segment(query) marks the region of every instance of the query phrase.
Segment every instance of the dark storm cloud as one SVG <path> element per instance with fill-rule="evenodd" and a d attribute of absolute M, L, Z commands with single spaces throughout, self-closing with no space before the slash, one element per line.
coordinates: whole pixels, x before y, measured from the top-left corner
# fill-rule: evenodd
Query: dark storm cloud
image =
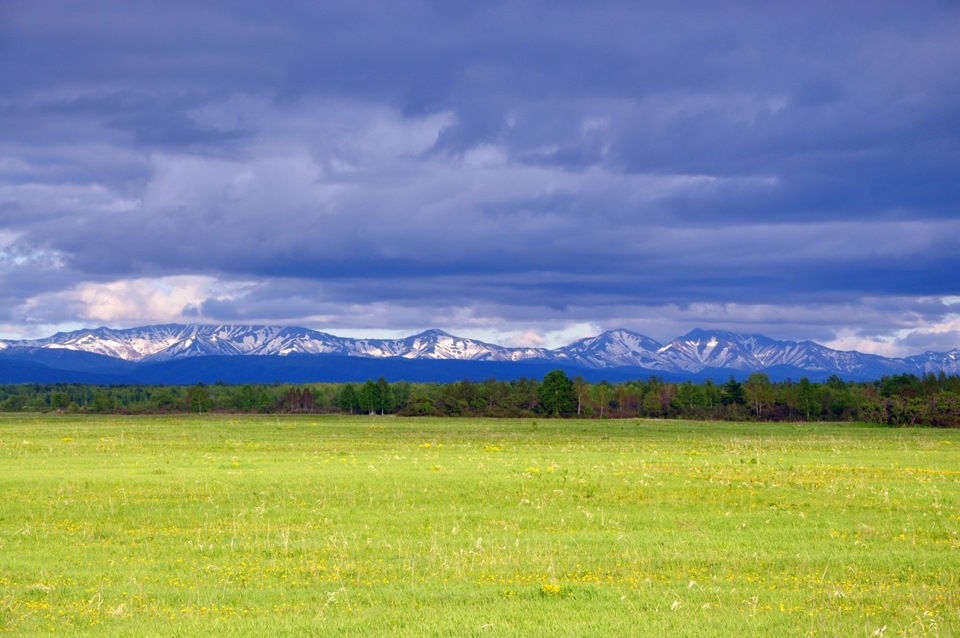
<path fill-rule="evenodd" d="M 194 295 L 169 293 L 186 318 L 309 321 L 395 329 L 503 324 L 547 330 L 568 323 L 646 328 L 696 323 L 789 332 L 780 336 L 880 335 L 912 329 L 916 340 L 944 337 L 943 350 L 956 344 L 955 309 L 943 311 L 936 299 L 957 295 L 960 182 L 960 11 L 952 3 L 809 3 L 793 6 L 748 3 L 354 2 L 173 2 L 13 3 L 0 7 L 0 267 L 9 324 L 43 306 L 45 323 L 81 321 L 74 313 L 108 282 L 175 279 Z"/>

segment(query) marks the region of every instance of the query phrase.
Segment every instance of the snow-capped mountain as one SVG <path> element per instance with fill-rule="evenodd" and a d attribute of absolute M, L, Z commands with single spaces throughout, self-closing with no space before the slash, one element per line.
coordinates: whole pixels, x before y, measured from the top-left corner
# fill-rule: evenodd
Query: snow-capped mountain
<path fill-rule="evenodd" d="M 707 368 L 724 368 L 743 371 L 761 369 L 766 366 L 754 351 L 760 354 L 768 353 L 775 341 L 753 335 L 742 335 L 721 331 L 710 332 L 697 329 L 672 341 L 659 349 L 657 353 L 664 362 L 669 362 L 673 367 L 687 371 L 697 371 Z"/>
<path fill-rule="evenodd" d="M 800 342 L 775 340 L 761 335 L 735 333 L 724 331 L 708 331 L 697 329 L 664 345 L 658 352 L 664 361 L 665 369 L 695 372 L 710 368 L 728 369 L 746 372 L 760 371 L 776 367 L 789 367 L 812 372 L 833 373 L 861 378 L 882 376 L 910 367 L 901 360 L 854 352 L 833 350 L 810 341 Z"/>
<path fill-rule="evenodd" d="M 401 339 L 352 339 L 299 327 L 231 325 L 191 325 L 167 324 L 125 329 L 98 328 L 59 333 L 42 340 L 0 341 L 0 360 L 29 358 L 31 352 L 67 352 L 88 353 L 139 364 L 159 363 L 215 355 L 315 356 L 332 355 L 369 359 L 390 358 L 413 360 L 546 363 L 588 370 L 630 368 L 662 374 L 694 374 L 723 370 L 744 374 L 772 369 L 797 378 L 805 372 L 822 376 L 837 374 L 845 378 L 874 379 L 891 373 L 960 373 L 960 350 L 895 359 L 854 352 L 836 351 L 812 342 L 779 341 L 760 335 L 696 329 L 665 344 L 628 330 L 614 330 L 555 349 L 503 347 L 432 330 Z"/>
<path fill-rule="evenodd" d="M 929 352 L 919 355 L 908 357 L 902 360 L 912 367 L 924 373 L 938 373 L 942 370 L 948 374 L 955 374 L 960 373 L 960 349 L 954 349 L 944 353 Z"/>
<path fill-rule="evenodd" d="M 413 359 L 500 361 L 518 361 L 528 359 L 550 359 L 549 350 L 533 348 L 509 348 L 453 336 L 438 330 L 431 330 L 403 339 L 362 339 L 344 338 L 305 328 L 255 325 L 188 325 L 166 324 L 120 330 L 101 328 L 56 334 L 44 339 L 0 342 L 0 348 L 14 345 L 19 347 L 53 349 L 60 348 L 92 353 L 135 362 L 156 362 L 210 355 L 318 355 L 329 354 L 366 357 L 399 357 Z"/>
<path fill-rule="evenodd" d="M 555 351 L 554 358 L 559 361 L 567 361 L 584 367 L 601 368 L 626 366 L 647 368 L 653 370 L 664 369 L 665 360 L 657 354 L 663 345 L 649 337 L 621 329 L 606 332 L 600 335 L 579 340 Z"/>
<path fill-rule="evenodd" d="M 532 348 L 509 348 L 454 336 L 439 330 L 430 330 L 396 342 L 399 346 L 400 356 L 405 358 L 446 359 L 488 361 L 518 361 L 530 359 L 545 359 L 550 358 L 549 350 Z"/>
<path fill-rule="evenodd" d="M 165 324 L 118 330 L 107 328 L 58 333 L 49 338 L 6 343 L 23 347 L 46 348 L 60 348 L 93 353 L 135 362 L 150 361 L 164 361 L 196 356 L 226 355 L 348 354 L 337 338 L 323 333 L 306 329 L 274 326 L 214 325 L 191 325 Z"/>

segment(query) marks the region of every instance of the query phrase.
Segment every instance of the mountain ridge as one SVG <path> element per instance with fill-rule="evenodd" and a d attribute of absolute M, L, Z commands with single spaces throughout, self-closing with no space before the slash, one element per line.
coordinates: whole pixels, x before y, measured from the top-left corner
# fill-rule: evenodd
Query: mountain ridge
<path fill-rule="evenodd" d="M 139 366 L 208 357 L 263 356 L 336 356 L 345 359 L 403 359 L 413 361 L 465 361 L 503 364 L 518 363 L 554 364 L 565 368 L 604 371 L 637 369 L 638 374 L 700 375 L 715 371 L 728 371 L 740 374 L 787 370 L 824 376 L 835 374 L 848 379 L 874 379 L 894 373 L 960 373 L 960 349 L 895 358 L 850 351 L 834 350 L 811 341 L 776 340 L 766 336 L 697 328 L 666 343 L 626 329 L 614 329 L 555 349 L 501 346 L 432 329 L 400 339 L 361 339 L 336 336 L 316 330 L 292 326 L 229 324 L 161 324 L 122 329 L 103 327 L 58 333 L 46 338 L 27 340 L 0 340 L 0 361 L 32 361 L 47 366 L 58 365 L 52 351 L 89 353 Z M 84 362 L 71 364 L 80 372 Z"/>

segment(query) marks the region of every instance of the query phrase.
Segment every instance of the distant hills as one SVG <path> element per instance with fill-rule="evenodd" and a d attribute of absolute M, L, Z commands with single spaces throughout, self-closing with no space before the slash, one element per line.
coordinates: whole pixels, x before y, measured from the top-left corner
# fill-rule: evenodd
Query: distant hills
<path fill-rule="evenodd" d="M 253 383 L 331 381 L 359 381 L 384 375 L 391 380 L 447 382 L 462 379 L 540 377 L 556 367 L 591 380 L 617 381 L 656 375 L 670 380 L 739 377 L 762 371 L 775 380 L 794 378 L 824 379 L 834 374 L 848 380 L 867 380 L 898 373 L 960 373 L 960 350 L 896 358 L 834 350 L 812 342 L 779 341 L 760 335 L 696 329 L 665 344 L 643 335 L 620 329 L 577 341 L 557 349 L 503 347 L 432 330 L 401 339 L 353 339 L 297 327 L 234 325 L 164 324 L 125 329 L 98 328 L 61 333 L 37 340 L 0 340 L 0 383 L 44 383 L 71 382 L 101 384 L 189 384 L 200 382 Z"/>

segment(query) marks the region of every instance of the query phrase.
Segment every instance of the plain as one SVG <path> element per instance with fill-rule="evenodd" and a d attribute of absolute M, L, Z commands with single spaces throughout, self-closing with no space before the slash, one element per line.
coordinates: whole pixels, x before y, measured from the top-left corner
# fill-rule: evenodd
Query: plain
<path fill-rule="evenodd" d="M 0 630 L 16 635 L 179 636 L 336 636 L 827 635 L 845 636 L 960 635 L 960 431 L 824 424 L 747 424 L 687 421 L 412 419 L 387 417 L 233 416 L 132 417 L 0 416 Z"/>

